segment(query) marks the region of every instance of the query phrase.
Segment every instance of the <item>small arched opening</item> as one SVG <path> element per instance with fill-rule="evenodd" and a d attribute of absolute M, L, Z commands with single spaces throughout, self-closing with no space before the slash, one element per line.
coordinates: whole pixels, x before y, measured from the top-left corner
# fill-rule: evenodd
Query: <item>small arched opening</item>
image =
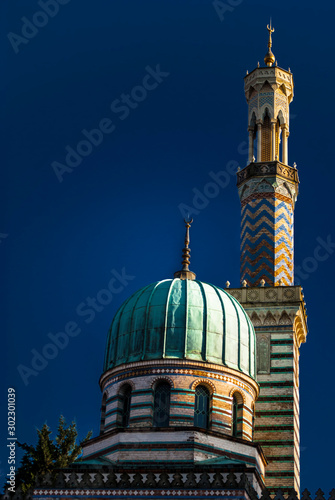
<path fill-rule="evenodd" d="M 231 426 L 232 436 L 237 437 L 243 437 L 243 399 L 242 395 L 238 392 L 234 392 L 232 398 L 232 417 Z"/>
<path fill-rule="evenodd" d="M 170 413 L 171 385 L 167 382 L 163 381 L 158 383 L 155 387 L 154 392 L 154 401 L 153 424 L 154 427 L 169 427 Z"/>
<path fill-rule="evenodd" d="M 119 391 L 118 420 L 121 427 L 125 428 L 129 427 L 131 410 L 132 387 L 126 383 Z"/>
<path fill-rule="evenodd" d="M 103 395 L 101 409 L 101 414 L 100 429 L 100 433 L 101 435 L 104 431 L 106 414 L 106 405 L 107 399 L 107 395 L 106 391 Z"/>
<path fill-rule="evenodd" d="M 271 149 L 272 145 L 271 128 L 271 119 L 270 114 L 268 108 L 266 108 L 264 113 L 262 127 L 262 141 L 261 152 L 261 161 L 271 161 Z"/>
<path fill-rule="evenodd" d="M 198 385 L 195 389 L 195 398 L 194 421 L 194 426 L 203 428 L 208 429 L 210 425 L 210 392 L 208 388 L 204 385 Z"/>

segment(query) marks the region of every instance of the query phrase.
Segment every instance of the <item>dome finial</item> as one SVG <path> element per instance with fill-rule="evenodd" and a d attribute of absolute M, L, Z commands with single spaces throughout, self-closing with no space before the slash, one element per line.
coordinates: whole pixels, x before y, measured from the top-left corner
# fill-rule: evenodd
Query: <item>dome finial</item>
<path fill-rule="evenodd" d="M 186 228 L 185 243 L 182 254 L 182 270 L 173 274 L 175 278 L 195 280 L 196 276 L 193 272 L 189 270 L 190 260 L 190 251 L 189 244 L 190 242 L 189 229 L 194 219 L 184 219 L 185 224 Z"/>
<path fill-rule="evenodd" d="M 265 63 L 267 66 L 271 67 L 275 61 L 275 57 L 271 50 L 272 44 L 272 33 L 275 31 L 273 27 L 272 26 L 272 21 L 270 17 L 270 25 L 267 25 L 267 29 L 269 33 L 268 47 L 268 51 L 264 59 Z"/>

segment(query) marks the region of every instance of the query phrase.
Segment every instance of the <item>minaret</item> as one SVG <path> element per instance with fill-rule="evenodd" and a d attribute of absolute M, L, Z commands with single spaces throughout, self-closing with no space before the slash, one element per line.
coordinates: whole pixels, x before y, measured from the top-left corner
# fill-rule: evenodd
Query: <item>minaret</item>
<path fill-rule="evenodd" d="M 293 487 L 299 495 L 300 483 L 300 428 L 299 405 L 299 360 L 301 343 L 306 342 L 307 328 L 306 308 L 301 286 L 293 286 L 293 219 L 294 207 L 298 192 L 298 177 L 296 168 L 288 166 L 289 105 L 293 97 L 293 82 L 292 73 L 278 67 L 271 49 L 273 28 L 270 22 L 269 28 L 268 53 L 264 57 L 265 67 L 258 67 L 245 77 L 245 93 L 248 105 L 249 159 L 247 166 L 237 173 L 237 183 L 242 210 L 241 233 L 241 288 L 231 288 L 227 289 L 243 306 L 250 318 L 256 331 L 257 370 L 256 377 L 261 393 L 256 401 L 253 440 L 261 445 L 268 462 L 264 482 L 272 494 L 279 488 L 287 492 Z"/>
<path fill-rule="evenodd" d="M 241 203 L 241 282 L 246 281 L 249 286 L 258 285 L 263 279 L 267 285 L 293 285 L 293 221 L 294 207 L 298 192 L 298 174 L 296 168 L 288 166 L 289 106 L 293 98 L 293 77 L 291 72 L 278 67 L 271 49 L 273 29 L 271 23 L 267 27 L 269 32 L 268 51 L 264 59 L 266 66 L 256 68 L 244 78 L 245 93 L 248 106 L 249 156 L 247 166 L 238 173 L 238 190 Z"/>

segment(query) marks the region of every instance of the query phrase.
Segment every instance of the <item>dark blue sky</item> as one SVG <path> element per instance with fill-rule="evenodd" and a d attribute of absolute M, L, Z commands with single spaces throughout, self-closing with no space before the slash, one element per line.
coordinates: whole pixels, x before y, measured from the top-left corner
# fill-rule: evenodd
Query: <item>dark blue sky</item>
<path fill-rule="evenodd" d="M 274 23 L 273 50 L 279 66 L 293 70 L 296 94 L 291 107 L 291 134 L 289 140 L 289 163 L 297 162 L 301 184 L 295 215 L 295 263 L 303 269 L 299 280 L 304 289 L 308 312 L 309 335 L 300 355 L 301 405 L 301 484 L 314 493 L 320 486 L 327 494 L 335 485 L 333 470 L 334 359 L 334 248 L 335 236 L 333 199 L 334 171 L 332 166 L 334 135 L 333 83 L 334 79 L 333 2 L 227 0 L 221 19 L 210 0 L 167 0 L 62 1 L 57 12 L 42 15 L 38 1 L 1 2 L 1 139 L 2 145 L 0 246 L 4 300 L 1 328 L 6 344 L 2 365 L 1 418 L 2 436 L 6 434 L 6 409 L 7 387 L 15 387 L 17 398 L 17 435 L 21 441 L 34 442 L 37 428 L 46 422 L 55 430 L 60 413 L 77 423 L 82 438 L 90 429 L 98 433 L 100 401 L 99 377 L 101 373 L 107 330 L 118 307 L 132 293 L 150 282 L 171 277 L 179 269 L 184 235 L 180 203 L 197 209 L 191 233 L 192 269 L 200 280 L 224 287 L 226 280 L 239 287 L 239 251 L 240 207 L 232 168 L 246 165 L 247 113 L 242 78 L 262 61 L 267 49 L 267 24 L 271 15 Z M 48 365 L 22 377 L 17 369 L 19 365 L 32 369 L 33 355 L 46 349 L 49 355 Z M 64 328 L 72 334 L 67 345 L 54 351 L 45 347 Z M 212 173 L 225 172 L 226 185 L 214 193 L 208 186 Z M 97 144 L 87 149 L 85 134 L 101 126 L 105 132 L 91 136 Z M 8 472 L 6 444 L 2 437 L 1 470 L 3 476 Z M 71 168 L 64 157 L 78 146 L 85 158 L 71 158 Z M 317 261 L 313 255 L 320 242 L 328 242 L 328 248 Z M 113 295 L 101 292 L 117 274 L 125 276 L 113 282 Z M 136 98 L 123 105 L 119 101 L 132 91 Z M 105 305 L 92 306 L 96 297 Z M 199 192 L 212 196 L 199 200 Z M 148 90 L 135 89 L 145 82 Z"/>

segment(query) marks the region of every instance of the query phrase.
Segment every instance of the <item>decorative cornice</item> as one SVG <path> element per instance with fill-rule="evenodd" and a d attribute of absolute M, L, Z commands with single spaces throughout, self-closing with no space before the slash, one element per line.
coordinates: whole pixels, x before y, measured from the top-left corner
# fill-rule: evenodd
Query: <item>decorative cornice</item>
<path fill-rule="evenodd" d="M 251 189 L 248 190 L 249 187 L 248 184 L 245 184 L 243 188 L 239 188 L 239 193 L 242 209 L 246 205 L 251 201 L 258 200 L 271 199 L 269 200 L 276 199 L 282 201 L 288 204 L 294 208 L 295 202 L 295 198 L 289 197 L 284 195 L 278 191 L 278 186 L 277 187 L 271 186 L 268 192 L 257 192 L 257 186 L 251 186 Z M 287 181 L 280 180 L 281 183 L 285 183 Z M 251 179 L 250 183 L 254 181 L 256 179 Z M 280 188 L 282 191 L 282 186 L 279 186 L 279 190 Z M 245 191 L 244 187 L 246 187 Z"/>
<path fill-rule="evenodd" d="M 289 101 L 293 100 L 293 90 L 294 86 L 292 73 L 281 68 L 277 67 L 270 67 L 272 68 L 264 67 L 260 68 L 256 68 L 250 73 L 244 77 L 245 92 L 247 93 L 250 87 L 251 86 L 258 91 L 260 90 L 265 80 L 267 80 L 273 89 L 276 90 L 280 86 L 284 84 L 288 92 Z"/>
<path fill-rule="evenodd" d="M 170 425 L 172 426 L 159 428 L 160 441 L 154 440 L 157 446 L 161 442 L 168 444 L 171 440 L 168 436 L 174 436 L 173 442 L 176 443 L 184 442 L 185 436 L 189 444 L 203 439 L 208 442 L 208 438 L 211 437 L 219 439 L 219 443 L 216 448 L 216 453 L 220 456 L 224 455 L 231 448 L 228 443 L 237 443 L 249 450 L 257 450 L 261 462 L 265 467 L 268 463 L 263 450 L 257 441 L 246 440 L 240 437 L 232 436 L 231 434 L 224 433 L 217 429 L 206 429 L 190 425 L 186 427 L 185 425 Z M 82 444 L 85 451 L 89 446 L 92 450 L 92 454 L 84 455 L 82 461 L 91 460 L 100 457 L 107 458 L 106 454 L 110 448 L 108 443 L 118 443 L 121 435 L 121 442 L 127 447 L 127 443 L 141 443 L 140 437 L 145 433 L 149 433 L 154 437 L 158 429 L 149 425 L 142 426 L 123 428 L 116 427 L 94 437 Z M 120 461 L 118 462 L 111 462 L 112 467 L 127 467 L 127 461 Z M 86 464 L 79 461 L 71 465 L 71 469 L 75 466 L 84 467 Z M 248 453 L 244 456 L 254 460 L 253 454 Z M 150 459 L 143 466 L 145 467 L 150 466 Z M 224 449 L 220 448 L 220 443 L 225 443 Z M 101 442 L 107 445 L 105 447 L 100 447 Z M 169 466 L 173 467 L 173 462 L 171 461 Z M 151 461 L 151 467 L 156 466 Z M 133 459 L 130 460 L 133 466 Z M 181 466 L 180 462 L 177 466 Z"/>
<path fill-rule="evenodd" d="M 259 177 L 263 178 L 276 176 L 289 181 L 294 184 L 298 184 L 299 182 L 298 172 L 297 169 L 286 165 L 278 161 L 273 161 L 271 162 L 254 162 L 249 164 L 242 170 L 237 173 L 237 186 L 239 187 L 250 178 Z"/>
<path fill-rule="evenodd" d="M 151 360 L 139 362 L 128 363 L 109 370 L 102 375 L 100 379 L 100 386 L 102 391 L 106 390 L 110 384 L 118 383 L 127 379 L 141 376 L 153 376 L 163 378 L 166 376 L 172 379 L 173 376 L 188 375 L 192 375 L 202 379 L 207 378 L 207 382 L 210 386 L 210 379 L 227 382 L 231 383 L 242 389 L 247 391 L 252 397 L 256 399 L 259 393 L 259 386 L 255 380 L 241 372 L 228 367 L 209 363 L 202 363 L 198 361 L 171 359 L 165 359 L 163 360 Z"/>
<path fill-rule="evenodd" d="M 82 468 L 68 468 L 60 470 L 57 474 L 56 485 L 51 486 L 52 482 L 48 474 L 38 480 L 34 490 L 34 496 L 45 498 L 46 496 L 55 495 L 59 496 L 78 495 L 89 498 L 100 496 L 131 498 L 145 497 L 152 498 L 152 496 L 177 498 L 182 494 L 193 498 L 198 496 L 202 498 L 213 496 L 209 492 L 215 490 L 215 496 L 234 498 L 256 498 L 258 493 L 252 488 L 263 489 L 264 483 L 256 467 L 243 465 L 242 463 L 229 466 L 229 468 L 214 464 L 206 465 L 194 465 L 190 471 L 190 466 L 183 468 L 180 464 L 155 467 L 149 466 L 128 469 L 119 465 L 106 468 L 101 466 L 97 469 L 83 464 Z"/>
<path fill-rule="evenodd" d="M 76 496 L 73 498 L 79 498 L 79 494 L 81 499 L 86 497 L 90 500 L 92 499 L 92 494 L 101 496 L 108 495 L 108 498 L 114 497 L 118 498 L 122 497 L 127 499 L 132 498 L 154 498 L 160 498 L 168 493 L 173 498 L 177 498 L 181 494 L 180 487 L 167 489 L 158 489 L 150 487 L 142 489 L 140 488 L 136 488 L 132 490 L 126 489 L 123 486 L 121 489 L 117 488 L 108 488 L 87 490 L 87 487 L 83 489 L 76 488 L 76 491 L 65 487 L 62 489 L 34 489 L 34 495 L 38 495 L 39 498 L 46 498 L 44 495 L 50 496 L 56 494 L 61 496 L 71 494 L 73 490 Z M 208 489 L 191 489 L 189 488 L 184 491 L 192 498 L 200 497 L 201 498 L 208 494 Z M 230 498 L 235 499 L 246 498 L 245 490 L 233 489 L 231 492 Z M 231 490 L 223 489 L 224 490 L 217 489 L 215 491 L 224 498 Z"/>
<path fill-rule="evenodd" d="M 305 323 L 306 318 L 305 317 L 304 312 L 305 311 L 299 310 L 295 318 L 294 323 L 294 331 L 296 332 L 298 344 L 300 347 L 301 343 L 306 342 L 306 337 L 307 333 L 306 329 L 307 325 Z"/>
<path fill-rule="evenodd" d="M 225 290 L 236 298 L 246 310 L 255 328 L 266 326 L 270 327 L 283 327 L 290 324 L 296 335 L 296 339 L 299 346 L 306 341 L 308 331 L 307 322 L 306 305 L 301 286 L 280 286 L 270 287 L 255 287 L 231 288 Z"/>
<path fill-rule="evenodd" d="M 258 303 L 277 304 L 286 303 L 290 305 L 294 303 L 304 303 L 304 297 L 302 293 L 302 287 L 298 285 L 296 286 L 287 286 L 265 287 L 253 287 L 231 288 L 225 290 L 235 297 L 243 306 L 247 303 Z"/>

